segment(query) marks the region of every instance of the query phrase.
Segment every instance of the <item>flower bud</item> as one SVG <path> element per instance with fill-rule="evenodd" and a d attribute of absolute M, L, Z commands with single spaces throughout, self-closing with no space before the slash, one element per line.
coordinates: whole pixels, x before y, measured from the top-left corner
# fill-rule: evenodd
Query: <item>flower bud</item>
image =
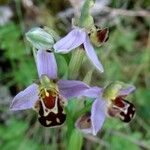
<path fill-rule="evenodd" d="M 107 85 L 105 89 L 104 88 L 103 97 L 107 100 L 113 100 L 117 97 L 118 93 L 122 88 L 122 82 L 116 81 L 117 82 L 112 82 L 108 85 Z"/>
<path fill-rule="evenodd" d="M 48 33 L 43 29 L 38 27 L 34 28 L 27 32 L 26 35 L 27 40 L 34 46 L 32 47 L 36 47 L 34 48 L 45 50 L 50 49 L 52 48 L 54 43 L 54 39 L 52 35 Z"/>
<path fill-rule="evenodd" d="M 116 99 L 116 97 L 120 95 L 124 95 L 124 96 L 129 94 L 131 92 L 135 90 L 135 87 L 133 85 L 127 84 L 123 82 L 117 81 L 113 81 L 115 82 L 111 82 L 109 85 L 108 84 L 104 90 L 103 95 L 103 97 L 107 100 L 112 100 Z"/>

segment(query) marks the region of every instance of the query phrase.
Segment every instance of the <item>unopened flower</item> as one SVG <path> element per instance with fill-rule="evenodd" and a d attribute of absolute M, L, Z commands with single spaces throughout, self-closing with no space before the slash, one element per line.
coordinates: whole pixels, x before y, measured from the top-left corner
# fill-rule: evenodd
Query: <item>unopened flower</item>
<path fill-rule="evenodd" d="M 67 101 L 66 100 L 72 97 L 82 96 L 82 94 L 84 90 L 89 88 L 89 86 L 88 86 L 82 82 L 73 80 L 57 80 L 57 66 L 54 54 L 46 51 L 40 50 L 38 50 L 37 55 L 37 69 L 38 71 L 39 79 L 38 83 L 34 83 L 29 86 L 23 91 L 22 91 L 15 96 L 11 104 L 10 109 L 13 110 L 18 110 L 33 109 L 37 111 L 38 115 L 38 119 L 40 123 L 44 126 L 49 127 L 53 127 L 62 125 L 66 119 L 65 106 Z"/>
<path fill-rule="evenodd" d="M 113 117 L 117 117 L 118 118 L 124 122 L 129 122 L 133 119 L 135 112 L 135 108 L 133 104 L 125 99 L 126 96 L 135 90 L 135 87 L 131 85 L 122 83 L 123 82 L 114 82 L 116 83 L 112 83 L 109 85 L 104 89 L 96 87 L 91 88 L 85 91 L 84 94 L 85 95 L 89 97 L 95 98 L 91 108 L 91 111 L 84 114 L 79 118 L 78 119 L 76 123 L 76 127 L 86 133 L 91 133 L 94 135 L 96 135 L 99 130 L 101 129 L 104 122 L 107 116 Z"/>
<path fill-rule="evenodd" d="M 99 60 L 91 43 L 90 42 L 89 36 L 85 29 L 79 28 L 77 27 L 74 29 L 63 38 L 54 44 L 54 46 L 53 46 L 56 53 L 67 53 L 83 44 L 86 54 L 89 59 L 97 69 L 101 72 L 105 71 L 104 70 L 102 65 Z M 102 34 L 95 34 L 98 32 L 94 32 L 92 31 L 90 38 L 94 40 L 95 37 L 97 37 L 97 35 L 101 36 L 101 37 L 98 39 L 103 40 L 99 42 L 104 42 L 106 40 L 103 33 L 102 37 L 101 35 Z M 97 43 L 97 38 L 95 43 Z"/>
<path fill-rule="evenodd" d="M 49 33 L 44 30 L 44 29 L 37 27 L 32 29 L 26 33 L 26 37 L 27 39 L 33 46 L 34 47 L 37 49 L 48 50 L 46 49 L 51 49 L 53 47 L 54 41 L 53 33 L 50 34 L 50 31 Z"/>

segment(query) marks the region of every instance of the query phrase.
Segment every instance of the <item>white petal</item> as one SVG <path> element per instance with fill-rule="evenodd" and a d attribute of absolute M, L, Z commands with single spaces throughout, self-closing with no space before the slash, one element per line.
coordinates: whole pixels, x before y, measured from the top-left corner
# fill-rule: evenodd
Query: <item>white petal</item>
<path fill-rule="evenodd" d="M 74 80 L 59 80 L 58 83 L 58 85 L 61 95 L 68 99 L 69 98 L 76 97 L 85 96 L 83 95 L 85 90 L 89 88 L 89 86 L 83 82 Z"/>
<path fill-rule="evenodd" d="M 39 78 L 43 75 L 45 75 L 49 77 L 51 79 L 56 79 L 57 77 L 57 65 L 54 54 L 53 53 L 42 50 L 38 50 L 37 55 L 37 68 L 38 70 Z"/>
<path fill-rule="evenodd" d="M 54 48 L 56 53 L 67 53 L 81 45 L 85 40 L 86 34 L 84 31 L 78 28 L 74 29 L 63 38 L 59 40 L 55 45 L 54 43 Z"/>
<path fill-rule="evenodd" d="M 91 44 L 88 36 L 86 36 L 86 40 L 84 42 L 84 46 L 87 56 L 91 62 L 91 64 L 92 62 L 94 66 L 101 72 L 105 71 L 104 70 L 102 65 L 98 59 L 98 58 L 92 45 Z"/>
<path fill-rule="evenodd" d="M 38 99 L 38 85 L 34 84 L 31 84 L 31 85 L 27 87 L 24 91 L 22 91 L 15 96 L 11 104 L 10 109 L 13 110 L 20 110 L 29 109 L 34 107 L 35 103 Z"/>
<path fill-rule="evenodd" d="M 123 88 L 119 91 L 118 96 L 124 96 L 128 95 L 134 91 L 136 89 L 135 86 L 131 85 L 129 85 L 125 88 Z"/>
<path fill-rule="evenodd" d="M 84 91 L 83 95 L 87 97 L 94 98 L 96 98 L 100 96 L 101 94 L 102 96 L 103 89 L 99 87 L 94 86 L 96 87 L 92 87 Z"/>
<path fill-rule="evenodd" d="M 105 108 L 106 110 L 106 102 L 103 100 L 99 98 L 97 98 L 94 102 L 92 106 L 91 113 L 91 119 L 92 125 L 93 135 L 96 135 L 99 130 L 101 129 L 106 117 Z"/>

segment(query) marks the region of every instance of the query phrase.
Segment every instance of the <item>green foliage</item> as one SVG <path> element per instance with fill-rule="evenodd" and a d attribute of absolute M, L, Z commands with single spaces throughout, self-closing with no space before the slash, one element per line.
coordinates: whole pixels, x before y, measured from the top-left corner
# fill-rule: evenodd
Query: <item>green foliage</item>
<path fill-rule="evenodd" d="M 119 136 L 120 137 L 116 136 L 113 136 L 111 139 L 111 150 L 121 150 L 119 149 L 126 150 L 130 149 L 135 150 L 140 150 L 140 148 L 136 145 L 126 139 L 122 138 Z"/>
<path fill-rule="evenodd" d="M 22 42 L 22 37 L 21 32 L 18 26 L 13 23 L 10 23 L 0 28 L 0 41 L 1 49 L 3 49 L 3 54 L 6 59 L 5 61 L 7 62 L 6 64 L 6 68 L 8 67 L 7 64 L 8 62 L 11 66 L 10 67 L 9 77 L 14 79 L 12 81 L 11 79 L 8 83 L 9 86 L 17 83 L 18 84 L 21 86 L 26 86 L 32 83 L 33 79 L 36 80 L 36 70 L 32 55 L 30 55 L 29 50 L 29 49 L 25 44 L 23 40 Z M 4 75 L 5 77 L 5 74 Z"/>
<path fill-rule="evenodd" d="M 119 24 L 113 26 L 110 30 L 110 37 L 107 43 L 97 50 L 97 54 L 104 65 L 105 72 L 102 74 L 97 73 L 93 67 L 94 66 L 89 67 L 89 62 L 82 58 L 85 63 L 80 70 L 77 68 L 75 63 L 69 64 L 70 60 L 74 55 L 74 53 L 65 55 L 56 54 L 56 57 L 58 65 L 58 74 L 61 79 L 68 79 L 69 73 L 68 69 L 72 69 L 72 74 L 80 80 L 90 80 L 92 85 L 101 86 L 106 85 L 108 81 L 113 81 L 120 80 L 129 83 L 133 83 L 137 89 L 135 93 L 132 97 L 126 97 L 135 104 L 137 114 L 134 120 L 129 124 L 124 124 L 118 119 L 109 118 L 105 121 L 104 125 L 96 139 L 92 137 L 83 141 L 82 135 L 78 130 L 74 130 L 74 124 L 75 118 L 78 114 L 77 113 L 84 105 L 82 100 L 77 101 L 73 99 L 69 101 L 68 114 L 67 121 L 63 127 L 56 129 L 43 128 L 37 124 L 33 127 L 33 120 L 36 120 L 35 116 L 31 116 L 31 120 L 25 119 L 24 113 L 20 112 L 18 119 L 12 117 L 4 117 L 10 107 L 1 100 L 0 103 L 0 120 L 4 118 L 4 123 L 0 122 L 0 149 L 3 150 L 39 150 L 43 149 L 46 150 L 51 149 L 56 150 L 61 149 L 63 150 L 67 148 L 70 150 L 86 149 L 87 146 L 89 149 L 106 150 L 126 150 L 133 149 L 131 150 L 149 149 L 150 145 L 150 118 L 149 120 L 150 113 L 149 109 L 150 103 L 150 51 L 149 33 L 150 18 L 133 17 L 118 17 Z M 0 77 L 1 84 L 4 84 L 7 88 L 13 86 L 19 91 L 30 84 L 38 78 L 35 63 L 29 48 L 22 31 L 17 23 L 15 15 L 12 22 L 0 27 L 0 61 L 4 62 L 2 68 L 6 68 L 6 72 L 0 69 Z M 125 1 L 119 0 L 112 0 L 109 6 L 111 7 L 123 9 L 135 9 L 148 8 L 150 2 L 146 0 L 137 0 L 136 2 L 132 0 Z M 46 4 L 50 3 L 55 4 L 56 8 L 49 4 L 47 10 L 51 12 L 54 8 L 54 14 L 55 14 L 62 10 L 62 2 L 64 8 L 65 4 L 62 0 L 48 2 L 48 0 L 42 1 L 38 0 L 38 9 L 40 10 L 41 5 L 45 5 L 43 9 L 46 9 Z M 89 10 L 91 6 L 90 4 L 86 4 L 81 14 L 81 22 L 83 21 L 82 26 L 89 26 L 93 21 L 90 15 Z M 66 32 L 66 26 L 61 22 L 57 22 L 57 25 L 61 28 L 61 32 Z M 21 18 L 21 24 L 26 24 L 25 18 Z M 24 9 L 22 17 L 23 16 L 27 17 L 28 15 Z M 57 20 L 57 16 L 52 16 L 52 20 Z M 59 38 L 57 35 L 54 40 Z M 52 29 L 56 29 L 55 25 Z M 69 128 L 67 132 L 66 126 Z M 14 116 L 18 116 L 18 115 L 14 114 Z M 48 24 L 45 23 L 44 26 Z M 6 105 L 1 105 L 1 103 Z"/>
<path fill-rule="evenodd" d="M 32 140 L 25 136 L 26 132 L 28 128 L 28 126 L 27 122 L 21 121 L 16 120 L 12 118 L 13 119 L 9 120 L 8 124 L 6 126 L 2 125 L 0 125 L 0 134 L 2 135 L 1 138 L 2 143 L 1 144 L 0 149 L 4 150 L 15 149 L 17 150 L 21 149 L 26 150 L 24 149 L 32 150 L 30 149 L 35 150 L 37 150 L 39 145 Z"/>
<path fill-rule="evenodd" d="M 15 23 L 12 23 L 8 24 L 2 27 L 0 27 L 0 34 L 1 48 L 5 50 L 8 50 L 6 51 L 5 52 L 5 57 L 8 59 L 13 60 L 18 59 L 18 58 L 23 56 L 25 53 L 25 46 L 24 46 L 22 41 L 20 40 L 21 36 L 21 31 L 17 28 L 19 27 L 14 24 Z"/>
<path fill-rule="evenodd" d="M 76 129 L 75 128 L 72 132 L 71 136 L 69 141 L 68 150 L 80 150 L 82 148 L 83 138 L 82 133 Z"/>
<path fill-rule="evenodd" d="M 58 73 L 60 78 L 67 79 L 68 75 L 68 65 L 66 60 L 64 56 L 58 54 L 56 55 L 55 55 L 57 63 L 58 69 Z"/>
<path fill-rule="evenodd" d="M 112 42 L 112 47 L 113 45 L 112 49 L 116 51 L 119 51 L 121 53 L 122 51 L 122 53 L 126 52 L 130 52 L 134 50 L 133 47 L 135 43 L 136 31 L 131 30 L 131 29 L 126 28 L 121 30 L 116 30 L 110 34 L 113 34 L 110 37 L 110 42 Z"/>

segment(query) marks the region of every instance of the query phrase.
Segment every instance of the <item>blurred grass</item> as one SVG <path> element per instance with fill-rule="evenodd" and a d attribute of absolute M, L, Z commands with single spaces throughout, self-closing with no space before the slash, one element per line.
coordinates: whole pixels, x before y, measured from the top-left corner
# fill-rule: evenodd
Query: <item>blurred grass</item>
<path fill-rule="evenodd" d="M 150 101 L 150 29 L 150 24 L 149 19 L 138 17 L 125 17 L 121 16 L 117 18 L 118 22 L 119 23 L 113 24 L 109 20 L 106 24 L 106 26 L 110 27 L 110 37 L 107 43 L 97 50 L 99 57 L 104 65 L 105 70 L 104 74 L 100 74 L 96 71 L 94 71 L 92 76 L 91 85 L 96 85 L 101 86 L 106 85 L 109 81 L 120 80 L 134 84 L 137 88 L 136 92 L 128 98 L 136 105 L 137 114 L 134 120 L 130 124 L 126 124 L 114 119 L 107 119 L 102 130 L 96 138 L 90 137 L 84 137 L 83 142 L 82 149 L 91 150 L 95 149 L 98 150 L 126 150 L 131 149 L 135 150 L 144 149 L 150 149 Z M 48 0 L 41 1 L 39 0 L 34 2 L 36 6 L 41 12 L 45 9 L 48 18 L 52 18 L 52 25 L 50 20 L 40 20 L 41 14 L 39 14 L 31 21 L 27 12 L 28 8 L 22 8 L 20 1 L 16 1 L 13 6 L 16 5 L 18 10 L 13 9 L 14 15 L 10 22 L 4 26 L 0 26 L 0 62 L 1 66 L 0 73 L 0 85 L 6 86 L 10 91 L 13 96 L 18 92 L 37 79 L 37 73 L 31 50 L 28 43 L 25 40 L 24 33 L 33 26 L 40 25 L 45 25 L 51 27 L 60 33 L 60 35 L 66 33 L 66 24 L 68 24 L 67 29 L 71 28 L 67 20 L 65 23 L 57 18 L 57 13 L 64 10 L 69 7 L 68 2 L 66 6 L 64 2 L 60 1 L 55 1 L 55 3 Z M 41 127 L 35 118 L 36 117 L 33 111 L 26 111 L 14 113 L 10 112 L 8 102 L 3 101 L 4 107 L 0 105 L 0 149 L 3 150 L 24 150 L 59 149 L 65 150 L 68 142 L 66 136 L 66 125 L 59 129 L 48 129 Z M 147 0 L 137 0 L 136 2 L 131 0 L 126 1 L 116 0 L 111 0 L 110 7 L 118 8 L 137 9 L 144 9 L 149 8 L 150 4 Z M 68 66 L 71 55 L 67 54 L 68 55 L 58 55 L 56 56 L 59 68 L 59 76 L 66 79 L 68 72 Z M 85 57 L 81 70 L 80 68 L 78 79 L 83 80 L 89 70 L 94 68 Z M 51 9 L 55 4 L 55 10 Z M 74 143 L 73 146 L 77 145 L 75 140 Z M 73 136 L 76 138 L 76 134 L 74 134 Z M 9 5 L 13 8 L 11 4 Z"/>

